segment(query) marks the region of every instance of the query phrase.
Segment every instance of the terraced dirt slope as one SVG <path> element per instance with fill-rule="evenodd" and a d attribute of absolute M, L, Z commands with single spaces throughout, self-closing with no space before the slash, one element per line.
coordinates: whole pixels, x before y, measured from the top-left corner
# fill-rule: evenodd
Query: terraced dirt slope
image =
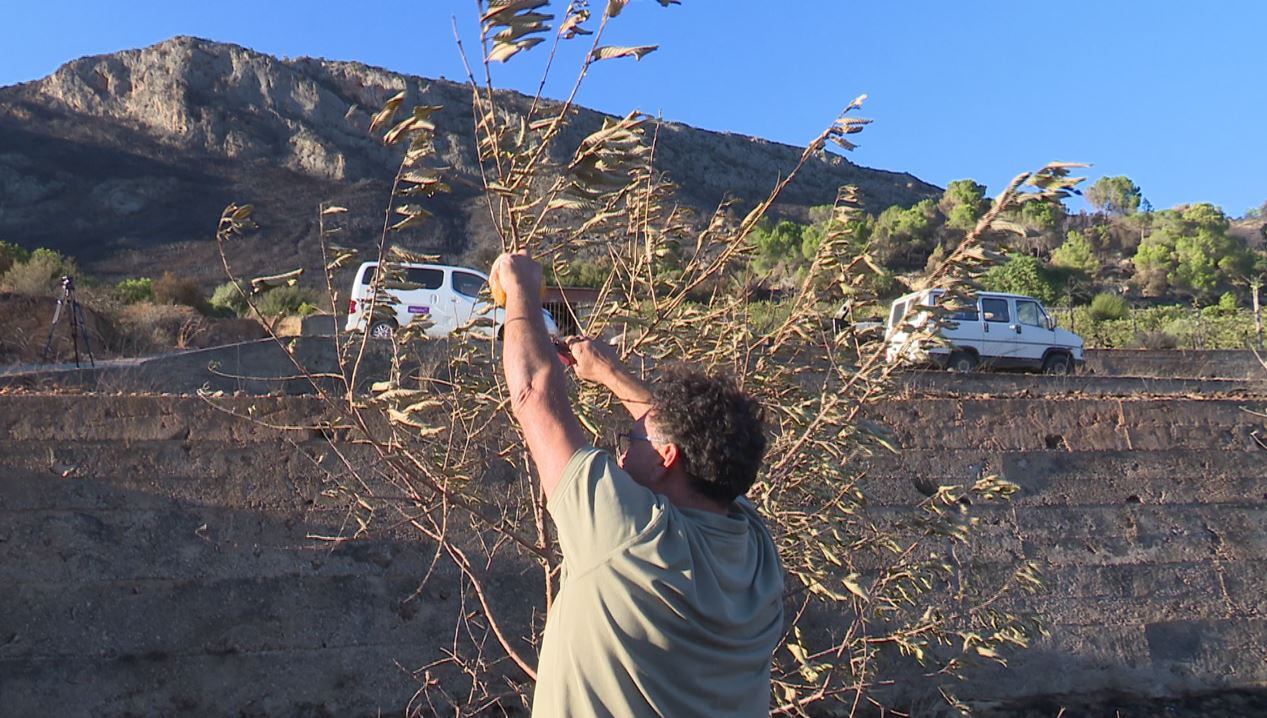
<path fill-rule="evenodd" d="M 1022 488 L 1010 507 L 972 507 L 982 517 L 983 548 L 972 558 L 997 563 L 1001 571 L 1025 558 L 1045 565 L 1048 588 L 1028 605 L 1046 616 L 1052 637 L 1013 659 L 1005 680 L 982 680 L 972 693 L 979 699 L 1016 700 L 1044 693 L 1078 703 L 1089 693 L 1176 696 L 1213 690 L 1267 686 L 1267 530 L 1267 419 L 1247 412 L 1267 413 L 1267 399 L 1258 398 L 1144 397 L 924 397 L 888 404 L 879 414 L 895 427 L 906 452 L 900 457 L 877 457 L 869 467 L 868 494 L 878 503 L 901 510 L 922 498 L 917 485 L 963 484 L 983 472 L 996 473 Z"/>
<path fill-rule="evenodd" d="M 403 534 L 383 533 L 348 542 L 327 542 L 351 525 L 347 505 L 325 478 L 331 452 L 315 431 L 268 429 L 213 409 L 196 397 L 0 394 L 0 583 L 1 713 L 114 716 L 200 712 L 263 715 L 372 715 L 402 711 L 424 677 L 410 673 L 435 658 L 451 641 L 452 619 L 461 609 L 455 576 L 444 573 L 414 593 L 432 558 L 426 546 Z M 1008 674 L 977 673 L 959 692 L 997 715 L 1025 715 L 1037 705 L 1065 706 L 1109 696 L 1139 700 L 1215 692 L 1224 707 L 1171 715 L 1245 715 L 1241 692 L 1267 688 L 1264 503 L 1267 498 L 1267 417 L 1267 394 L 1243 383 L 1234 397 L 1178 393 L 1144 396 L 1081 395 L 1076 378 L 1029 396 L 989 393 L 990 381 L 915 390 L 878 410 L 908 450 L 900 457 L 877 457 L 862 467 L 877 510 L 903 513 L 924 497 L 919 487 L 968 480 L 981 471 L 998 471 L 1023 489 L 1010 508 L 981 508 L 983 547 L 974 558 L 1006 570 L 1024 556 L 1047 566 L 1048 589 L 1027 605 L 1046 614 L 1052 638 L 1012 660 Z M 317 412 L 311 398 L 238 398 L 229 407 L 279 426 L 303 424 Z M 528 635 L 533 616 L 519 597 L 539 588 L 514 571 L 495 580 L 496 595 L 512 613 L 513 635 Z M 511 477 L 489 475 L 489 492 L 504 492 Z"/>

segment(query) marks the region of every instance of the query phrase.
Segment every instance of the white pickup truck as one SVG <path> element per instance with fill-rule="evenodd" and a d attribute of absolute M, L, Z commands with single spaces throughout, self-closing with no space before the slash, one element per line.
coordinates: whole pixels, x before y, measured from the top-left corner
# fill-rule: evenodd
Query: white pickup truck
<path fill-rule="evenodd" d="M 1040 370 L 1048 374 L 1071 374 L 1084 362 L 1084 341 L 1074 333 L 1059 328 L 1039 301 L 1031 297 L 1007 293 L 981 292 L 975 295 L 975 302 L 946 314 L 935 333 L 942 341 L 919 336 L 933 318 L 933 313 L 919 308 L 936 306 L 945 291 L 933 289 L 908 294 L 893 301 L 886 326 L 886 359 L 891 362 L 911 364 L 930 364 L 957 371 L 969 371 L 979 368 Z"/>

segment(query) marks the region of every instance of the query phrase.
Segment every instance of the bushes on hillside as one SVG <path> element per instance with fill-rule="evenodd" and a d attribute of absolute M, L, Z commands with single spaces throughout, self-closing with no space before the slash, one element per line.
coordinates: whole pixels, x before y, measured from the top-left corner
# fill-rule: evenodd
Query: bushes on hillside
<path fill-rule="evenodd" d="M 256 298 L 255 303 L 261 314 L 269 317 L 295 315 L 305 315 L 316 311 L 320 299 L 317 293 L 312 289 L 296 286 L 288 286 L 271 289 Z"/>
<path fill-rule="evenodd" d="M 170 304 L 186 306 L 201 310 L 206 305 L 205 300 L 196 282 L 190 279 L 178 276 L 169 271 L 164 273 L 159 279 L 154 281 L 152 287 L 154 301 L 161 304 Z"/>
<path fill-rule="evenodd" d="M 194 346 L 197 339 L 208 330 L 207 321 L 197 312 L 186 306 L 169 303 L 138 302 L 124 307 L 118 312 L 117 319 L 121 333 L 120 352 L 125 355 L 135 356 L 167 351 L 173 348 L 188 348 Z"/>
<path fill-rule="evenodd" d="M 24 262 L 30 257 L 30 253 L 26 250 L 18 245 L 0 240 L 0 275 L 4 274 L 15 264 L 19 262 Z"/>
<path fill-rule="evenodd" d="M 1130 308 L 1128 302 L 1120 296 L 1108 293 L 1100 293 L 1095 296 L 1090 304 L 1089 311 L 1090 316 L 1093 320 L 1098 322 L 1121 319 L 1126 316 Z"/>
<path fill-rule="evenodd" d="M 1056 312 L 1066 327 L 1083 336 L 1089 348 L 1218 349 L 1242 349 L 1252 344 L 1254 336 L 1253 314 L 1245 309 L 1229 313 L 1217 307 L 1198 309 L 1185 306 L 1171 305 L 1142 308 L 1127 308 L 1120 318 L 1095 314 L 1092 306 L 1076 307 L 1069 316 L 1064 309 Z"/>
<path fill-rule="evenodd" d="M 26 295 L 45 295 L 55 292 L 62 276 L 78 274 L 78 269 L 73 259 L 64 256 L 54 250 L 39 248 L 24 259 L 15 261 L 0 278 L 0 289 Z"/>
<path fill-rule="evenodd" d="M 155 297 L 154 290 L 154 283 L 151 278 L 130 278 L 122 280 L 115 286 L 115 296 L 125 304 L 133 304 L 146 301 L 153 301 Z"/>
<path fill-rule="evenodd" d="M 255 307 L 266 317 L 297 315 L 304 316 L 319 311 L 321 298 L 319 293 L 312 289 L 296 286 L 285 286 L 272 289 L 252 297 Z M 221 315 L 251 316 L 246 296 L 251 291 L 247 288 L 239 289 L 230 281 L 216 288 L 209 303 L 212 310 Z"/>
<path fill-rule="evenodd" d="M 1053 304 L 1059 295 L 1058 282 L 1037 258 L 1027 255 L 1012 255 L 1005 264 L 993 267 L 984 274 L 981 281 L 983 288 L 989 291 L 1016 293 L 1033 297 L 1048 305 Z"/>
<path fill-rule="evenodd" d="M 227 282 L 215 288 L 210 301 L 211 307 L 219 313 L 235 316 L 243 316 L 247 310 L 247 304 L 243 290 L 232 282 Z"/>

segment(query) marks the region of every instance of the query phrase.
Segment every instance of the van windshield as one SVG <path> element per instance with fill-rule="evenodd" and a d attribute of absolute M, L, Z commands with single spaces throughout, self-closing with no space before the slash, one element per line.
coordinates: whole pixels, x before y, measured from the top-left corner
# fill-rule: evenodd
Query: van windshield
<path fill-rule="evenodd" d="M 1044 326 L 1045 324 L 1038 303 L 1031 301 L 1025 301 L 1017 300 L 1017 316 L 1021 324 L 1033 326 Z"/>
<path fill-rule="evenodd" d="M 890 330 L 894 329 L 905 314 L 907 302 L 901 301 L 895 301 L 892 307 L 888 325 Z"/>

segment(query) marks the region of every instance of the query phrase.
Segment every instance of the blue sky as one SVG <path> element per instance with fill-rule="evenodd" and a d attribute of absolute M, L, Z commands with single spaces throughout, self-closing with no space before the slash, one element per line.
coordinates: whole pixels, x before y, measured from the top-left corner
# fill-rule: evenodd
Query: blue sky
<path fill-rule="evenodd" d="M 1261 37 L 1267 26 L 1267 2 L 1252 0 L 1193 2 L 1105 0 L 1054 4 L 971 1 L 689 0 L 667 10 L 652 0 L 633 0 L 628 10 L 613 22 L 604 44 L 659 44 L 661 49 L 637 63 L 623 59 L 599 64 L 579 96 L 584 105 L 618 114 L 637 109 L 703 128 L 750 134 L 799 145 L 813 138 L 855 95 L 870 95 L 862 115 L 876 121 L 861 136 L 851 160 L 867 166 L 908 172 L 941 186 L 954 179 L 971 177 L 996 192 L 1015 174 L 1053 160 L 1093 162 L 1088 176 L 1128 174 L 1158 209 L 1184 202 L 1211 201 L 1235 216 L 1267 200 L 1267 60 Z M 453 17 L 470 51 L 478 43 L 474 0 L 324 2 L 219 0 L 215 3 L 0 0 L 0 86 L 40 78 L 75 57 L 144 46 L 181 33 L 239 44 L 270 54 L 356 60 L 411 74 L 459 79 L 464 75 L 453 37 Z M 544 45 L 495 70 L 498 85 L 535 92 L 548 47 Z M 584 46 L 579 41 L 562 53 L 547 95 L 565 96 Z"/>

